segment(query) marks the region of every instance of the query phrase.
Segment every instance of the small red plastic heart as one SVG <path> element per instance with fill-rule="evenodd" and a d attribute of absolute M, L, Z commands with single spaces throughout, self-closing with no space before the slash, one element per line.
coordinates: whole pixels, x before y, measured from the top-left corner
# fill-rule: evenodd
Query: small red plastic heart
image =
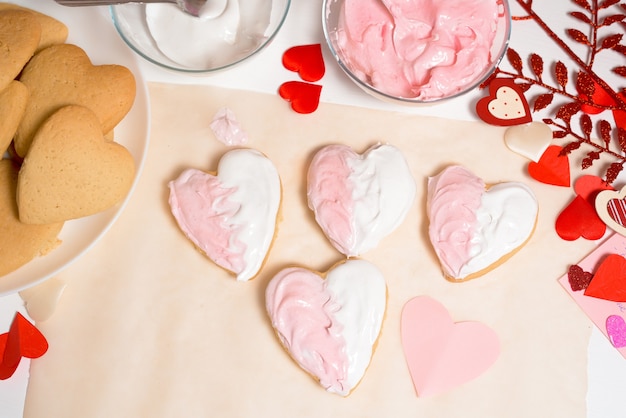
<path fill-rule="evenodd" d="M 4 334 L 0 335 L 0 380 L 5 380 L 13 375 L 23 357 L 30 358 L 37 358 L 43 355 L 48 349 L 48 344 L 45 338 L 38 329 L 21 314 L 17 312 L 12 322 L 9 332 Z"/>
<path fill-rule="evenodd" d="M 289 81 L 282 84 L 279 88 L 279 95 L 284 99 L 290 102 L 293 110 L 302 114 L 306 114 L 314 112 L 318 108 L 322 85 L 320 85 L 296 81 Z"/>
<path fill-rule="evenodd" d="M 301 45 L 292 47 L 285 51 L 282 58 L 283 66 L 287 69 L 298 73 L 303 80 L 313 82 L 320 80 L 325 75 L 325 68 L 321 46 L 320 44 L 311 44 L 309 45 Z"/>
<path fill-rule="evenodd" d="M 582 197 L 577 195 L 563 211 L 558 215 L 555 225 L 556 232 L 563 240 L 572 241 L 582 237 L 589 240 L 596 240 L 602 238 L 606 230 L 606 225 L 598 216 L 595 208 Z"/>
<path fill-rule="evenodd" d="M 584 271 L 580 266 L 576 265 L 572 265 L 568 270 L 568 280 L 571 287 L 573 291 L 578 291 L 586 289 L 591 281 L 593 277 L 592 273 Z"/>
<path fill-rule="evenodd" d="M 478 116 L 485 122 L 493 125 L 502 126 L 508 126 L 524 124 L 532 121 L 532 117 L 528 103 L 521 88 L 511 79 L 507 78 L 494 78 L 489 84 L 489 92 L 488 96 L 481 98 L 476 105 L 476 111 Z"/>
<path fill-rule="evenodd" d="M 567 154 L 561 154 L 562 147 L 555 145 L 551 145 L 545 151 L 538 162 L 531 161 L 528 165 L 528 174 L 534 179 L 543 183 L 552 185 L 568 187 L 570 184 L 570 179 L 569 160 Z"/>
<path fill-rule="evenodd" d="M 585 295 L 605 300 L 617 302 L 626 302 L 626 259 L 618 254 L 609 254 L 602 262 L 595 272 L 594 276 L 584 293 Z"/>

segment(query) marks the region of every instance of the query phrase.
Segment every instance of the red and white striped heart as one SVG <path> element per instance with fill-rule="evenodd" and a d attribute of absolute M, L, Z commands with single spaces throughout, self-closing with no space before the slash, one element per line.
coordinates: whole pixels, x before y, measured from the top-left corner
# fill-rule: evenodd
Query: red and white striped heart
<path fill-rule="evenodd" d="M 626 236 L 626 186 L 619 191 L 609 190 L 604 190 L 599 193 L 598 194 L 595 200 L 595 205 L 597 213 L 601 220 L 609 227 L 619 234 Z"/>

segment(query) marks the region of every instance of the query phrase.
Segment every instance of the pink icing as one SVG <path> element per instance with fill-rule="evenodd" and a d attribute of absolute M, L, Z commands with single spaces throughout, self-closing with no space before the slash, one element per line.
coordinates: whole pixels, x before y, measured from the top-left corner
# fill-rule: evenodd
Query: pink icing
<path fill-rule="evenodd" d="M 485 190 L 485 184 L 483 180 L 461 166 L 452 166 L 447 168 L 435 177 L 429 178 L 428 188 L 427 212 L 429 219 L 429 233 L 430 239 L 444 269 L 448 274 L 458 279 L 462 267 L 471 258 L 472 235 L 478 224 L 476 213 L 481 204 L 481 197 Z"/>
<path fill-rule="evenodd" d="M 216 264 L 235 273 L 241 272 L 245 267 L 244 255 L 245 245 L 236 238 L 238 227 L 229 223 L 230 218 L 239 210 L 240 204 L 230 201 L 229 197 L 236 190 L 222 187 L 218 178 L 214 176 L 196 169 L 187 169 L 175 180 L 169 183 L 170 192 L 169 201 L 171 211 L 183 233 Z"/>
<path fill-rule="evenodd" d="M 307 182 L 307 191 L 309 206 L 315 213 L 316 220 L 335 247 L 345 254 L 350 254 L 355 239 L 352 224 L 354 205 L 352 194 L 353 190 L 351 182 L 346 181 L 353 171 L 347 162 L 358 157 L 350 147 L 342 145 L 329 145 L 316 153 L 309 167 Z"/>
<path fill-rule="evenodd" d="M 484 73 L 491 61 L 490 51 L 495 34 L 498 5 L 497 0 L 344 0 L 336 34 L 339 49 L 344 53 L 346 63 L 356 76 L 382 92 L 399 97 L 429 99 L 445 96 L 458 92 L 461 88 L 474 82 Z"/>
<path fill-rule="evenodd" d="M 332 296 L 326 287 L 325 280 L 314 273 L 302 268 L 290 268 L 282 271 L 272 279 L 266 290 L 266 307 L 274 328 L 289 353 L 302 368 L 318 378 L 321 386 L 337 393 L 343 392 L 346 379 L 349 359 L 345 351 L 345 340 L 341 335 L 342 327 L 333 321 L 333 315 L 339 308 L 332 303 Z"/>

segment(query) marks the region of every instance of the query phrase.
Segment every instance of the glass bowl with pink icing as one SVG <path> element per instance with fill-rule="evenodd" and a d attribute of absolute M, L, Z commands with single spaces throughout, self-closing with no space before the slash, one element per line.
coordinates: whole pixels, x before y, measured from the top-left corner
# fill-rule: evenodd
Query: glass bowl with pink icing
<path fill-rule="evenodd" d="M 336 61 L 349 78 L 365 91 L 380 99 L 403 104 L 426 104 L 456 97 L 474 89 L 492 73 L 504 55 L 509 41 L 511 25 L 511 16 L 507 0 L 323 0 L 323 30 L 328 45 Z"/>
<path fill-rule="evenodd" d="M 140 56 L 150 62 L 166 69 L 184 73 L 205 74 L 227 69 L 256 55 L 270 43 L 282 27 L 290 7 L 291 0 L 209 0 L 201 10 L 198 17 L 182 12 L 175 4 L 163 3 L 133 3 L 110 6 L 111 15 L 117 32 L 130 48 Z"/>

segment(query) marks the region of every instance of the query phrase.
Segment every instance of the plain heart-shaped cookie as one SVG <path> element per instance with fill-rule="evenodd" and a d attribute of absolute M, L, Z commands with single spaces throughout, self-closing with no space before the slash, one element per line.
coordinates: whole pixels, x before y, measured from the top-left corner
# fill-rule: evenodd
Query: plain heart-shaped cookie
<path fill-rule="evenodd" d="M 622 256 L 618 254 L 609 254 L 599 265 L 591 281 L 584 292 L 585 296 L 595 297 L 596 298 L 616 302 L 626 302 L 626 259 Z"/>
<path fill-rule="evenodd" d="M 291 103 L 292 109 L 298 113 L 305 114 L 313 113 L 318 108 L 322 86 L 317 84 L 308 83 L 297 81 L 289 81 L 282 84 L 279 88 L 279 94 L 282 98 Z"/>
<path fill-rule="evenodd" d="M 427 296 L 419 296 L 408 301 L 403 308 L 401 318 L 401 334 L 403 350 L 417 395 L 426 397 L 438 395 L 470 381 L 484 373 L 499 358 L 500 346 L 498 335 L 490 328 L 479 322 L 468 321 L 455 323 L 447 310 L 441 303 Z"/>
<path fill-rule="evenodd" d="M 85 107 L 72 105 L 61 108 L 44 122 L 33 139 L 30 149 L 24 160 L 19 173 L 17 188 L 17 201 L 20 220 L 25 223 L 34 224 L 46 224 L 65 221 L 90 215 L 103 211 L 121 202 L 130 190 L 135 174 L 135 165 L 133 157 L 124 146 L 104 138 L 99 120 L 91 110 Z"/>
<path fill-rule="evenodd" d="M 538 203 L 532 190 L 521 182 L 506 182 L 487 186 L 484 181 L 462 166 L 450 166 L 434 177 L 428 178 L 427 213 L 429 221 L 429 236 L 433 247 L 442 267 L 445 277 L 453 281 L 461 281 L 471 279 L 482 275 L 508 259 L 528 241 L 534 230 L 538 212 Z"/>
<path fill-rule="evenodd" d="M 35 15 L 25 10 L 16 10 L 10 9 L 4 10 L 0 10 L 0 69 L 0 91 L 4 89 L 10 82 L 14 80 L 35 52 L 39 44 L 41 37 L 41 27 Z"/>
<path fill-rule="evenodd" d="M 600 191 L 597 195 L 595 201 L 595 209 L 600 219 L 609 227 L 620 234 L 626 236 L 626 187 L 623 187 L 620 191 L 608 190 Z"/>
<path fill-rule="evenodd" d="M 0 335 L 0 381 L 11 377 L 17 368 L 22 358 L 28 358 L 32 359 L 40 357 L 48 351 L 48 344 L 46 339 L 36 327 L 21 314 L 17 312 L 11 324 L 9 332 Z"/>
<path fill-rule="evenodd" d="M 528 103 L 521 89 L 515 83 L 512 79 L 504 78 L 495 78 L 489 84 L 489 94 L 478 101 L 476 105 L 476 110 L 479 117 L 487 123 L 499 126 L 506 126 L 517 125 L 527 123 L 532 121 L 532 117 Z"/>
<path fill-rule="evenodd" d="M 344 145 L 328 145 L 316 152 L 309 166 L 307 177 L 307 195 L 309 208 L 314 212 L 316 221 L 333 246 L 345 256 L 357 256 L 375 248 L 383 238 L 392 233 L 403 221 L 414 200 L 416 189 L 415 182 L 407 163 L 399 149 L 390 145 L 376 145 L 369 148 L 361 155 Z"/>
<path fill-rule="evenodd" d="M 325 72 L 325 67 L 321 48 L 321 44 L 311 44 L 307 45 L 300 45 L 289 48 L 284 53 L 282 59 L 283 66 L 288 70 L 297 72 L 304 81 L 314 82 L 320 80 L 323 76 Z"/>
<path fill-rule="evenodd" d="M 78 105 L 86 107 L 94 112 L 99 122 L 101 133 L 108 133 L 121 121 L 131 108 L 136 94 L 136 85 L 134 76 L 128 68 L 118 65 L 106 65 L 94 66 L 87 55 L 80 47 L 70 44 L 58 44 L 42 50 L 35 55 L 24 68 L 19 80 L 27 86 L 31 94 L 22 120 L 18 128 L 14 141 L 15 151 L 21 158 L 26 155 L 35 132 L 48 117 L 65 105 Z"/>
<path fill-rule="evenodd" d="M 266 309 L 274 329 L 281 343 L 298 365 L 312 376 L 329 392 L 345 396 L 349 395 L 362 379 L 370 362 L 381 329 L 386 307 L 386 284 L 381 272 L 372 264 L 364 260 L 350 259 L 331 268 L 325 276 L 302 267 L 285 268 L 272 278 L 266 289 Z"/>
<path fill-rule="evenodd" d="M 186 169 L 174 180 L 169 183 L 169 202 L 171 211 L 178 225 L 188 239 L 210 259 L 219 266 L 236 275 L 238 281 L 247 281 L 257 275 L 268 253 L 275 234 L 277 220 L 281 199 L 281 187 L 279 175 L 273 163 L 265 156 L 254 149 L 232 149 L 222 156 L 215 175 L 210 173 L 192 168 Z"/>
<path fill-rule="evenodd" d="M 10 273 L 40 255 L 44 255 L 55 248 L 60 242 L 57 237 L 63 226 L 62 222 L 58 223 L 39 225 L 29 225 L 20 221 L 16 199 L 16 191 L 19 168 L 10 159 L 2 159 L 0 163 L 0 276 Z"/>

